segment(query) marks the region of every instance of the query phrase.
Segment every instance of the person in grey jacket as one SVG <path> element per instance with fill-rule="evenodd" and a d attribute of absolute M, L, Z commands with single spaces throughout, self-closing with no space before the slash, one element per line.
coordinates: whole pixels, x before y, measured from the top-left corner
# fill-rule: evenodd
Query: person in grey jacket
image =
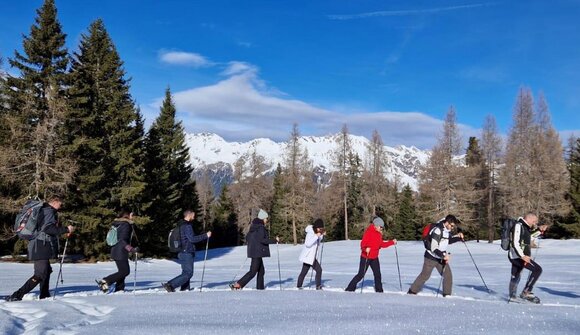
<path fill-rule="evenodd" d="M 121 209 L 117 218 L 112 224 L 113 227 L 117 227 L 117 235 L 118 241 L 111 249 L 111 258 L 115 261 L 118 271 L 102 279 L 97 281 L 100 290 L 107 293 L 111 284 L 115 283 L 115 292 L 120 291 L 125 289 L 125 278 L 130 274 L 129 259 L 129 253 L 133 253 L 138 252 L 138 248 L 131 245 L 131 240 L 134 233 L 132 223 L 133 213 L 127 209 Z"/>
<path fill-rule="evenodd" d="M 53 196 L 44 204 L 40 211 L 37 223 L 39 233 L 37 237 L 28 243 L 28 259 L 34 262 L 34 275 L 26 281 L 24 285 L 11 295 L 7 300 L 10 301 L 18 301 L 22 300 L 23 296 L 31 291 L 40 283 L 40 293 L 39 298 L 44 299 L 50 297 L 49 289 L 50 275 L 53 271 L 49 260 L 56 257 L 58 253 L 58 236 L 66 233 L 71 234 L 74 230 L 74 226 L 63 227 L 59 224 L 57 211 L 62 207 L 62 199 L 57 196 Z"/>
<path fill-rule="evenodd" d="M 184 219 L 178 223 L 178 228 L 180 231 L 180 237 L 182 249 L 178 254 L 178 258 L 181 265 L 182 273 L 166 283 L 161 284 L 168 292 L 174 292 L 177 287 L 180 287 L 181 292 L 190 290 L 190 280 L 193 276 L 195 252 L 196 251 L 195 244 L 196 243 L 206 240 L 211 236 L 211 231 L 198 235 L 194 235 L 192 224 L 195 217 L 195 212 L 190 209 L 184 210 Z"/>
<path fill-rule="evenodd" d="M 265 290 L 264 280 L 265 270 L 262 257 L 270 257 L 269 244 L 279 243 L 279 238 L 270 239 L 264 223 L 267 223 L 268 215 L 264 210 L 260 209 L 256 218 L 253 219 L 249 232 L 246 236 L 247 246 L 247 257 L 252 259 L 251 260 L 250 270 L 237 282 L 233 284 L 230 284 L 231 289 L 236 290 L 240 289 L 246 286 L 248 282 L 254 278 L 257 273 L 256 288 L 259 290 Z"/>

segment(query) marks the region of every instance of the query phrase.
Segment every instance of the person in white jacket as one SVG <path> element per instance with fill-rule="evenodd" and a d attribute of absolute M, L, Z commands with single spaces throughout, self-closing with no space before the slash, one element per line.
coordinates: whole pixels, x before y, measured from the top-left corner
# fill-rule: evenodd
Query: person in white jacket
<path fill-rule="evenodd" d="M 309 225 L 305 228 L 306 236 L 304 245 L 301 253 L 299 259 L 303 264 L 302 269 L 297 282 L 297 287 L 301 289 L 306 275 L 311 267 L 316 271 L 315 281 L 317 290 L 322 289 L 321 281 L 322 273 L 322 269 L 320 264 L 316 258 L 319 246 L 325 233 L 324 230 L 324 222 L 320 219 L 316 219 L 313 225 Z"/>

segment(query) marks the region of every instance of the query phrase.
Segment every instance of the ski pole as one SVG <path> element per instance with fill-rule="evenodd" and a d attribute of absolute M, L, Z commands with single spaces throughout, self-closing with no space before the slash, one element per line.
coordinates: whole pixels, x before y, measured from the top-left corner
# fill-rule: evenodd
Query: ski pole
<path fill-rule="evenodd" d="M 247 256 L 244 260 L 243 264 L 242 264 L 238 270 L 230 283 L 230 286 L 234 284 L 237 277 L 242 269 L 245 265 L 248 259 L 248 257 Z"/>
<path fill-rule="evenodd" d="M 58 291 L 59 279 L 61 283 L 63 283 L 62 268 L 65 256 L 68 243 L 68 237 L 65 242 L 65 244 L 62 255 L 61 256 L 61 260 L 59 268 L 59 272 L 57 278 L 56 284 L 53 296 L 53 300 L 55 300 Z"/>
<path fill-rule="evenodd" d="M 134 269 L 134 287 L 133 294 L 135 294 L 136 290 L 137 272 L 137 267 L 138 253 L 136 250 L 135 255 L 135 259 L 134 264 L 135 262 Z"/>
<path fill-rule="evenodd" d="M 491 291 L 486 284 L 482 275 L 476 264 L 472 255 L 465 241 L 463 241 L 463 243 L 465 246 L 469 254 L 476 269 L 479 275 L 482 280 L 482 281 L 488 292 L 489 294 Z"/>
<path fill-rule="evenodd" d="M 207 260 L 208 248 L 209 242 L 209 238 L 208 236 L 206 243 L 205 253 L 203 266 L 202 275 L 201 279 L 200 292 L 202 291 L 204 277 L 206 261 Z"/>
<path fill-rule="evenodd" d="M 447 263 L 445 262 L 442 267 L 441 276 L 440 281 L 438 286 L 437 291 L 436 297 L 438 297 L 442 283 Z"/>
<path fill-rule="evenodd" d="M 314 270 L 314 262 L 318 253 L 318 248 L 319 244 L 317 240 L 316 250 L 315 251 L 315 255 L 313 263 L 311 267 L 311 272 L 310 281 L 308 286 L 310 289 L 312 282 L 312 281 Z"/>
<path fill-rule="evenodd" d="M 319 264 L 322 268 L 322 259 L 324 247 L 324 241 L 322 241 L 321 244 L 321 248 L 320 257 Z"/>
<path fill-rule="evenodd" d="M 369 258 L 365 258 L 365 263 L 363 277 L 361 285 L 360 292 L 362 295 L 365 279 L 366 273 L 368 269 L 368 259 Z M 367 256 L 368 257 L 368 253 Z"/>
<path fill-rule="evenodd" d="M 279 242 L 276 243 L 277 247 L 277 259 L 278 263 L 279 281 L 279 285 L 281 292 L 282 290 L 282 284 L 281 275 L 280 262 L 279 247 Z"/>
<path fill-rule="evenodd" d="M 538 237 L 537 241 L 537 245 L 535 255 L 532 259 L 533 260 L 535 260 L 537 258 L 540 246 L 540 238 Z M 527 282 L 529 282 L 532 274 L 532 273 L 530 270 L 528 277 Z"/>
<path fill-rule="evenodd" d="M 399 280 L 400 286 L 400 290 L 402 293 L 402 285 L 400 269 L 399 262 L 397 246 L 397 243 L 395 243 L 395 249 L 396 261 L 398 273 Z"/>

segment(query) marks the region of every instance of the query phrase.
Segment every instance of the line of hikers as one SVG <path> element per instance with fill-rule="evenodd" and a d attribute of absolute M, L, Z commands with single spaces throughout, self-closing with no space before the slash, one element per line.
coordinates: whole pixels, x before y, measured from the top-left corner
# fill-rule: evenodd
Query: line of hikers
<path fill-rule="evenodd" d="M 54 196 L 41 206 L 38 212 L 37 223 L 38 234 L 28 243 L 28 255 L 30 260 L 34 262 L 34 275 L 6 300 L 11 301 L 19 301 L 40 283 L 40 299 L 50 298 L 49 283 L 52 268 L 49 261 L 58 254 L 58 235 L 74 233 L 74 226 L 63 227 L 59 224 L 57 212 L 62 205 L 62 198 Z M 451 213 L 436 223 L 427 226 L 424 230 L 424 238 L 425 250 L 422 270 L 410 287 L 407 293 L 415 296 L 421 290 L 435 268 L 442 277 L 444 297 L 452 294 L 452 273 L 450 264 L 451 256 L 447 249 L 448 245 L 464 240 L 462 232 L 452 235 L 453 228 L 461 222 Z M 508 258 L 512 265 L 509 293 L 509 300 L 516 298 L 516 293 L 522 270 L 526 268 L 532 272 L 519 298 L 539 303 L 539 299 L 531 292 L 542 271 L 541 267 L 531 257 L 531 241 L 535 230 L 538 226 L 538 217 L 532 212 L 517 220 L 511 229 Z M 115 241 L 111 243 L 111 256 L 117 267 L 117 272 L 96 281 L 100 290 L 106 293 L 114 283 L 114 292 L 125 290 L 125 279 L 130 274 L 129 258 L 131 253 L 138 253 L 138 248 L 131 245 L 134 230 L 132 224 L 132 212 L 127 209 L 122 209 L 112 224 Z M 265 226 L 268 221 L 268 213 L 260 209 L 251 224 L 246 236 L 247 248 L 247 258 L 252 259 L 249 271 L 237 281 L 230 284 L 232 290 L 242 289 L 256 276 L 256 289 L 261 290 L 265 289 L 264 282 L 265 271 L 263 257 L 270 257 L 269 245 L 281 241 L 278 237 L 271 239 Z M 379 258 L 380 249 L 396 245 L 398 240 L 383 240 L 384 221 L 379 217 L 374 217 L 365 231 L 360 243 L 361 251 L 358 273 L 351 280 L 344 291 L 354 292 L 358 284 L 364 277 L 369 267 L 373 270 L 375 292 L 383 292 Z M 161 285 L 169 292 L 173 292 L 178 288 L 182 291 L 190 290 L 190 280 L 193 275 L 193 265 L 196 248 L 195 244 L 211 237 L 211 231 L 195 236 L 192 225 L 195 218 L 195 212 L 187 208 L 183 213 L 184 218 L 177 225 L 180 248 L 177 255 L 183 273 Z M 302 288 L 305 277 L 311 268 L 316 272 L 315 283 L 317 291 L 322 289 L 322 267 L 317 255 L 325 234 L 324 224 L 321 219 L 316 219 L 313 224 L 306 227 L 306 237 L 299 259 L 303 264 L 297 282 L 297 288 Z M 544 232 L 547 226 L 541 224 L 535 236 Z"/>

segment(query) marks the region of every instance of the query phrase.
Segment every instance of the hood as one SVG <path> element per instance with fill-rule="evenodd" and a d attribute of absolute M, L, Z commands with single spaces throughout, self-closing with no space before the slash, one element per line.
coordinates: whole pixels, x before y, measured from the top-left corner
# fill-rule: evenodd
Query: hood
<path fill-rule="evenodd" d="M 307 227 L 306 225 L 305 232 L 308 233 L 314 233 L 313 227 L 312 225 L 308 225 Z"/>
<path fill-rule="evenodd" d="M 260 226 L 264 227 L 264 221 L 258 218 L 254 218 L 250 226 L 250 230 L 248 231 L 254 231 L 260 228 Z"/>

